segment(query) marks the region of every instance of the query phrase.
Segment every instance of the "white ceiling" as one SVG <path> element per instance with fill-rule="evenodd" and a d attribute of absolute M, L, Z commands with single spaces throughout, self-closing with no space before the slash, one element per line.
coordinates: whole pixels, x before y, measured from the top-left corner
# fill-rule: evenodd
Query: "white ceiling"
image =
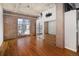
<path fill-rule="evenodd" d="M 4 9 L 10 11 L 16 12 L 29 15 L 38 16 L 39 16 L 39 15 L 41 12 L 46 10 L 47 9 L 52 8 L 56 5 L 52 3 L 3 3 L 5 4 L 1 4 Z"/>

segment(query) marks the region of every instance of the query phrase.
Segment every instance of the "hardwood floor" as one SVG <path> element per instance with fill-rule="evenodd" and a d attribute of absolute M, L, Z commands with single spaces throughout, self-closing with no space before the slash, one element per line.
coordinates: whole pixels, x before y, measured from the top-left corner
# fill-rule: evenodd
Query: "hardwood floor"
<path fill-rule="evenodd" d="M 66 55 L 70 56 L 74 56 L 77 55 L 75 56 L 79 55 L 79 53 L 77 53 L 70 51 L 66 49 L 57 48 L 55 45 L 55 43 L 56 37 L 51 35 L 46 35 L 44 40 L 40 39 L 41 38 L 37 38 L 34 36 L 28 36 L 20 38 L 13 39 L 4 41 L 2 47 L 0 47 L 0 55 L 5 56 L 68 56 Z"/>

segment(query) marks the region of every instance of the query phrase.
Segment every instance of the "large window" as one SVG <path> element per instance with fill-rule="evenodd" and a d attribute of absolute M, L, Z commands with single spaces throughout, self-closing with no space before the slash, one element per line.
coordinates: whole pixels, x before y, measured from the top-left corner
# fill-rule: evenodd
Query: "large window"
<path fill-rule="evenodd" d="M 19 19 L 18 20 L 18 35 L 29 35 L 30 33 L 30 20 L 26 19 L 21 19 L 23 18 Z"/>

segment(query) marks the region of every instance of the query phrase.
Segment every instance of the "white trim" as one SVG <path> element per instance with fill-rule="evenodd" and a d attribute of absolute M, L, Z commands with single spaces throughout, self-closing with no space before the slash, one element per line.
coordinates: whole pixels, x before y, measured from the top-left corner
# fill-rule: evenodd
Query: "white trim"
<path fill-rule="evenodd" d="M 77 50 L 76 49 L 72 49 L 66 46 L 65 47 L 66 49 L 71 50 L 75 52 L 77 52 Z"/>

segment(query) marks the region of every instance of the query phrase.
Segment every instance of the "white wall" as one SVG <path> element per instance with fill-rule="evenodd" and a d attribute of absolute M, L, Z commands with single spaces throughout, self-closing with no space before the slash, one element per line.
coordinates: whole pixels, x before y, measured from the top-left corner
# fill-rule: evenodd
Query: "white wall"
<path fill-rule="evenodd" d="M 65 22 L 64 20 L 65 24 L 65 48 L 69 49 L 76 52 L 77 50 L 77 34 L 76 36 L 77 31 L 77 27 L 76 20 L 77 22 L 76 10 L 72 10 L 65 13 Z"/>
<path fill-rule="evenodd" d="M 44 21 L 49 21 L 56 20 L 56 7 L 52 7 L 54 8 L 51 8 L 47 10 L 42 12 L 43 15 L 42 18 Z M 48 13 L 52 13 L 52 16 L 48 17 L 44 16 Z"/>
<path fill-rule="evenodd" d="M 42 15 L 42 20 L 44 20 L 44 22 L 48 22 L 48 33 L 50 34 L 54 34 L 55 36 L 56 32 L 56 6 L 54 6 L 54 7 L 42 12 L 43 16 Z M 52 13 L 52 16 L 48 17 L 46 17 L 44 16 L 48 13 Z"/>
<path fill-rule="evenodd" d="M 44 38 L 44 22 L 49 22 L 48 24 L 48 30 L 50 31 L 47 31 L 51 34 L 55 34 L 56 32 L 56 27 L 55 29 L 56 25 L 56 6 L 54 6 L 54 7 L 49 9 L 42 12 L 42 18 L 41 16 L 37 19 L 39 20 L 41 20 L 36 22 L 39 23 L 40 21 L 40 23 L 42 26 L 42 34 L 43 32 L 42 36 L 43 40 Z M 52 16 L 48 17 L 46 17 L 44 16 L 48 13 L 52 13 Z M 52 20 L 54 22 L 50 23 Z M 37 25 L 38 25 L 39 24 L 37 24 Z"/>
<path fill-rule="evenodd" d="M 0 8 L 0 47 L 3 41 L 3 11 L 1 5 Z"/>
<path fill-rule="evenodd" d="M 52 21 L 48 22 L 48 33 L 51 34 L 56 35 L 56 21 Z"/>

